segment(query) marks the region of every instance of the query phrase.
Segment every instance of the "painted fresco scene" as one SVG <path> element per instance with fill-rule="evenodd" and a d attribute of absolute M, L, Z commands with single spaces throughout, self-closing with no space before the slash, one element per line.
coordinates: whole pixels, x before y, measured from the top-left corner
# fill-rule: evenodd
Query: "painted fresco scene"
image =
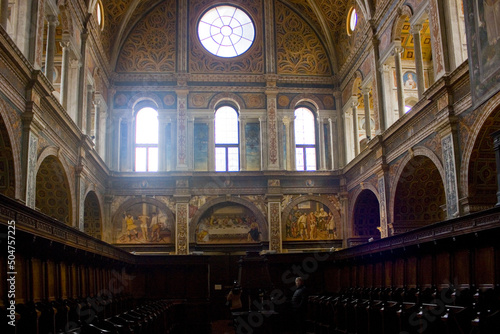
<path fill-rule="evenodd" d="M 131 206 L 118 218 L 115 226 L 119 226 L 117 234 L 116 243 L 121 244 L 146 244 L 169 243 L 173 243 L 172 234 L 172 223 L 167 218 L 166 213 L 161 210 L 156 206 L 148 203 L 139 203 Z"/>
<path fill-rule="evenodd" d="M 337 239 L 340 233 L 337 226 L 338 224 L 335 220 L 334 216 L 327 206 L 317 201 L 304 201 L 293 207 L 284 223 L 284 240 L 288 241 L 325 240 L 330 240 Z"/>
<path fill-rule="evenodd" d="M 235 204 L 231 205 L 217 205 L 207 210 L 200 219 L 196 227 L 195 234 L 196 242 L 207 244 L 232 243 L 246 243 L 259 242 L 267 238 L 263 234 L 263 230 L 253 213 L 247 208 L 242 205 Z"/>

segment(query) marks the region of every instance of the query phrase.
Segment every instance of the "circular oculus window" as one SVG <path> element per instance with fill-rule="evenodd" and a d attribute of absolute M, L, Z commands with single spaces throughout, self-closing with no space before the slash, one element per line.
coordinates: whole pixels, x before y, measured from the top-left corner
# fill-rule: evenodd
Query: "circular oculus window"
<path fill-rule="evenodd" d="M 205 49 L 214 55 L 227 58 L 239 56 L 248 50 L 251 46 L 255 37 L 255 28 L 253 23 L 249 16 L 242 10 L 236 7 L 225 5 L 214 7 L 207 11 L 201 18 L 198 24 L 198 36 Z"/>
<path fill-rule="evenodd" d="M 354 31 L 356 27 L 358 18 L 357 15 L 356 10 L 354 7 L 350 9 L 347 21 L 347 27 L 348 35 L 351 35 Z"/>

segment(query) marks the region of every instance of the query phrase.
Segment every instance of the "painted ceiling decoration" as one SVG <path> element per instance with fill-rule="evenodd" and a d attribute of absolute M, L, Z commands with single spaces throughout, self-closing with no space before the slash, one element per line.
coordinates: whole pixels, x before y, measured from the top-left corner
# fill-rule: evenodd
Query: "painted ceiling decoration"
<path fill-rule="evenodd" d="M 358 8 L 358 15 L 365 20 L 364 16 L 367 11 L 364 6 L 367 1 L 345 0 L 276 0 L 275 5 L 281 3 L 291 8 L 309 24 L 322 41 L 330 58 L 333 72 L 337 70 L 345 57 L 341 55 L 339 60 L 337 55 L 345 46 L 345 31 L 345 19 L 349 10 L 353 5 Z M 178 8 L 177 0 L 104 0 L 103 5 L 105 26 L 102 32 L 103 45 L 108 54 L 111 66 L 114 69 L 121 60 L 123 48 L 127 49 L 127 43 L 130 43 L 131 35 L 137 27 L 144 23 L 144 18 L 161 3 L 169 3 L 164 6 Z M 223 2 L 219 1 L 203 0 L 203 4 L 209 7 Z"/>

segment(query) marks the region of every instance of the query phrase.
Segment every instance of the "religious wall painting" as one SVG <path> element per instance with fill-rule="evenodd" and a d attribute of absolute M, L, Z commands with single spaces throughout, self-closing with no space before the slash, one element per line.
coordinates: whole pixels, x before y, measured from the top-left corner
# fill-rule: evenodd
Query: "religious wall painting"
<path fill-rule="evenodd" d="M 496 92 L 500 87 L 500 0 L 465 0 L 464 3 L 466 16 L 465 17 L 468 43 L 468 48 L 471 89 L 473 102 L 474 107 L 479 106 Z"/>
<path fill-rule="evenodd" d="M 196 243 L 201 244 L 257 243 L 267 239 L 264 231 L 266 230 L 257 219 L 252 211 L 243 205 L 231 203 L 232 204 L 222 203 L 209 208 L 201 217 L 195 228 L 195 233 Z"/>
<path fill-rule="evenodd" d="M 403 76 L 404 88 L 407 89 L 416 89 L 417 87 L 417 77 L 415 72 L 411 71 L 406 71 Z"/>
<path fill-rule="evenodd" d="M 175 236 L 175 228 L 173 219 L 168 217 L 167 213 L 156 205 L 149 203 L 143 202 L 134 204 L 126 208 L 126 210 L 116 216 L 114 224 L 115 228 L 115 239 L 117 244 L 170 244 L 174 242 Z"/>
<path fill-rule="evenodd" d="M 338 224 L 340 223 L 333 212 L 324 204 L 313 200 L 308 200 L 296 204 L 290 211 L 285 219 L 283 241 L 300 241 L 323 240 L 331 240 L 339 238 L 340 234 L 338 230 Z"/>

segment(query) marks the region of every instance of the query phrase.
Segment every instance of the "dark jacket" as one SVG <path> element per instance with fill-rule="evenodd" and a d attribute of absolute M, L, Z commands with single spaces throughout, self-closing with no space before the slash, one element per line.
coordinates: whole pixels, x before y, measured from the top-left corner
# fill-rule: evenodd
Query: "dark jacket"
<path fill-rule="evenodd" d="M 293 309 L 297 312 L 301 312 L 306 311 L 307 307 L 308 297 L 308 295 L 306 287 L 302 285 L 296 289 L 292 297 L 292 305 Z"/>

